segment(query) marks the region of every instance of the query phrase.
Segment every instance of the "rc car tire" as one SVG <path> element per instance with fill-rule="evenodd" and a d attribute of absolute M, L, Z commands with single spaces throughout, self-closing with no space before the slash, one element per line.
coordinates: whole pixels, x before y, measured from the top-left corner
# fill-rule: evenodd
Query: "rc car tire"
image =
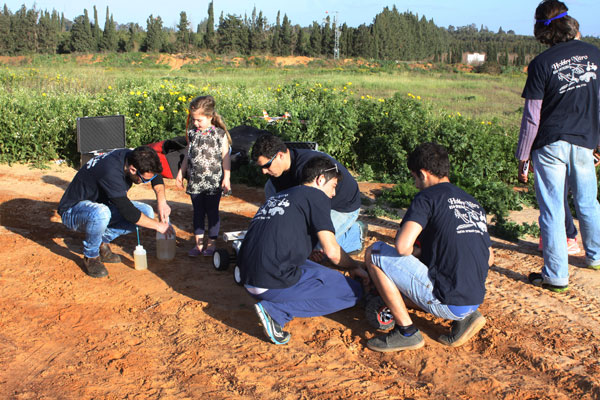
<path fill-rule="evenodd" d="M 213 255 L 213 265 L 216 270 L 223 271 L 227 270 L 229 266 L 229 261 L 230 257 L 228 251 L 225 249 L 216 249 L 216 250 Z"/>
<path fill-rule="evenodd" d="M 237 265 L 236 264 L 233 270 L 233 278 L 236 284 L 241 286 L 242 285 L 241 274 L 241 270 L 239 266 Z"/>
<path fill-rule="evenodd" d="M 367 300 L 365 308 L 366 318 L 369 324 L 373 327 L 380 330 L 386 331 L 392 329 L 395 325 L 395 321 L 393 316 L 389 308 L 385 304 L 383 300 L 380 296 L 374 296 Z"/>

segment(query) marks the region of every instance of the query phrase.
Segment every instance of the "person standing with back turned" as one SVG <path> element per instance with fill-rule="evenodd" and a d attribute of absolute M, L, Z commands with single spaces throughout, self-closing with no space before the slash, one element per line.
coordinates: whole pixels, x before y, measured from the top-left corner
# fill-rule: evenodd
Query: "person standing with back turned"
<path fill-rule="evenodd" d="M 534 272 L 529 274 L 528 279 L 531 283 L 552 291 L 561 292 L 568 290 L 569 279 L 567 245 L 565 227 L 564 191 L 566 182 L 572 191 L 588 267 L 596 270 L 600 269 L 600 205 L 597 200 L 597 181 L 594 164 L 594 151 L 598 146 L 600 138 L 599 125 L 600 90 L 597 77 L 600 60 L 600 50 L 594 46 L 576 39 L 580 28 L 577 20 L 568 15 L 568 9 L 563 2 L 556 0 L 545 0 L 540 3 L 535 12 L 534 35 L 538 41 L 551 46 L 529 63 L 527 80 L 522 96 L 526 99 L 516 155 L 519 160 L 519 179 L 523 180 L 524 165 L 531 151 L 535 178 L 535 188 L 540 210 L 539 224 L 544 245 L 543 252 L 544 264 L 541 273 Z"/>

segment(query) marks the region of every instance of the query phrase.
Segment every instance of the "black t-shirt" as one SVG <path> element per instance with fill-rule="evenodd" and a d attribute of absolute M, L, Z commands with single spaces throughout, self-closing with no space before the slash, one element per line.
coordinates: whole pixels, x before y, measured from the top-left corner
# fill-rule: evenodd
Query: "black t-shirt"
<path fill-rule="evenodd" d="M 290 169 L 277 178 L 271 177 L 270 179 L 277 193 L 284 190 L 301 184 L 303 168 L 308 161 L 314 157 L 319 156 L 327 156 L 337 165 L 342 175 L 342 179 L 338 183 L 336 190 L 336 194 L 331 201 L 331 209 L 341 212 L 349 212 L 354 211 L 360 208 L 360 192 L 357 182 L 343 165 L 325 153 L 317 151 L 305 149 L 290 149 L 291 164 Z"/>
<path fill-rule="evenodd" d="M 141 213 L 126 197 L 132 183 L 125 174 L 124 168 L 127 156 L 133 150 L 127 149 L 118 149 L 91 159 L 79 170 L 63 195 L 58 207 L 58 212 L 61 216 L 65 211 L 84 200 L 110 205 L 112 199 L 127 200 L 114 203 L 123 217 L 133 224 L 139 220 Z M 163 183 L 161 176 L 157 176 L 151 183 L 154 185 Z"/>
<path fill-rule="evenodd" d="M 414 198 L 402 222 L 413 221 L 422 226 L 423 230 L 419 237 L 422 252 L 421 260 L 429 269 L 429 276 L 434 284 L 434 295 L 445 305 L 477 305 L 482 303 L 485 295 L 485 282 L 488 271 L 489 249 L 491 243 L 487 228 L 485 211 L 473 197 L 450 183 L 440 183 L 420 191 Z"/>
<path fill-rule="evenodd" d="M 539 55 L 529 64 L 527 81 L 521 97 L 528 99 L 537 100 L 543 100 L 538 133 L 531 149 L 537 149 L 559 140 L 563 140 L 576 145 L 592 149 L 596 148 L 600 131 L 599 120 L 599 80 L 600 50 L 593 45 L 577 40 L 570 41 L 556 44 Z"/>
<path fill-rule="evenodd" d="M 238 255 L 238 264 L 241 270 L 241 277 L 244 284 L 262 288 L 273 289 L 287 288 L 293 285 L 300 279 L 301 270 L 297 267 L 305 262 L 318 241 L 318 231 L 335 231 L 330 217 L 331 207 L 331 201 L 321 190 L 304 185 L 300 185 L 276 194 L 268 199 L 259 209 L 251 222 Z"/>

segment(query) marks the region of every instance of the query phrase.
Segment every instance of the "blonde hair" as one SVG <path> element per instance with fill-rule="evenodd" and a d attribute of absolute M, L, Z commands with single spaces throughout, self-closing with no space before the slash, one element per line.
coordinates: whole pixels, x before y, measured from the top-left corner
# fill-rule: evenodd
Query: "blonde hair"
<path fill-rule="evenodd" d="M 229 132 L 221 116 L 215 111 L 215 107 L 216 103 L 214 98 L 209 95 L 205 96 L 199 96 L 193 99 L 190 103 L 189 108 L 189 112 L 187 117 L 186 126 L 186 135 L 189 128 L 191 113 L 200 110 L 202 114 L 208 116 L 212 116 L 211 123 L 215 126 L 224 130 L 229 144 L 230 145 L 232 144 L 232 140 Z"/>

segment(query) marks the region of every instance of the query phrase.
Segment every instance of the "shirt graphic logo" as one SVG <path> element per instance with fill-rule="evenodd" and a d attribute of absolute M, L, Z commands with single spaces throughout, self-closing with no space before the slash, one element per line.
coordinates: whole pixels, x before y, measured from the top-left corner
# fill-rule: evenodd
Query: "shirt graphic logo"
<path fill-rule="evenodd" d="M 597 79 L 597 66 L 595 63 L 588 61 L 588 56 L 574 56 L 569 59 L 565 59 L 552 65 L 553 74 L 558 76 L 559 81 L 565 83 L 559 88 L 559 93 L 562 94 L 568 91 L 587 86 L 590 81 Z"/>
<path fill-rule="evenodd" d="M 257 219 L 269 219 L 273 216 L 278 215 L 283 215 L 285 212 L 285 208 L 289 207 L 290 204 L 287 198 L 289 194 L 284 194 L 282 195 L 277 195 L 269 198 L 266 202 L 257 212 L 254 218 Z"/>
<path fill-rule="evenodd" d="M 455 198 L 449 198 L 448 201 L 450 210 L 454 210 L 454 216 L 464 223 L 458 225 L 456 229 L 458 234 L 475 233 L 483 234 L 487 232 L 487 226 L 485 213 L 481 209 L 476 203 L 470 202 Z"/>

